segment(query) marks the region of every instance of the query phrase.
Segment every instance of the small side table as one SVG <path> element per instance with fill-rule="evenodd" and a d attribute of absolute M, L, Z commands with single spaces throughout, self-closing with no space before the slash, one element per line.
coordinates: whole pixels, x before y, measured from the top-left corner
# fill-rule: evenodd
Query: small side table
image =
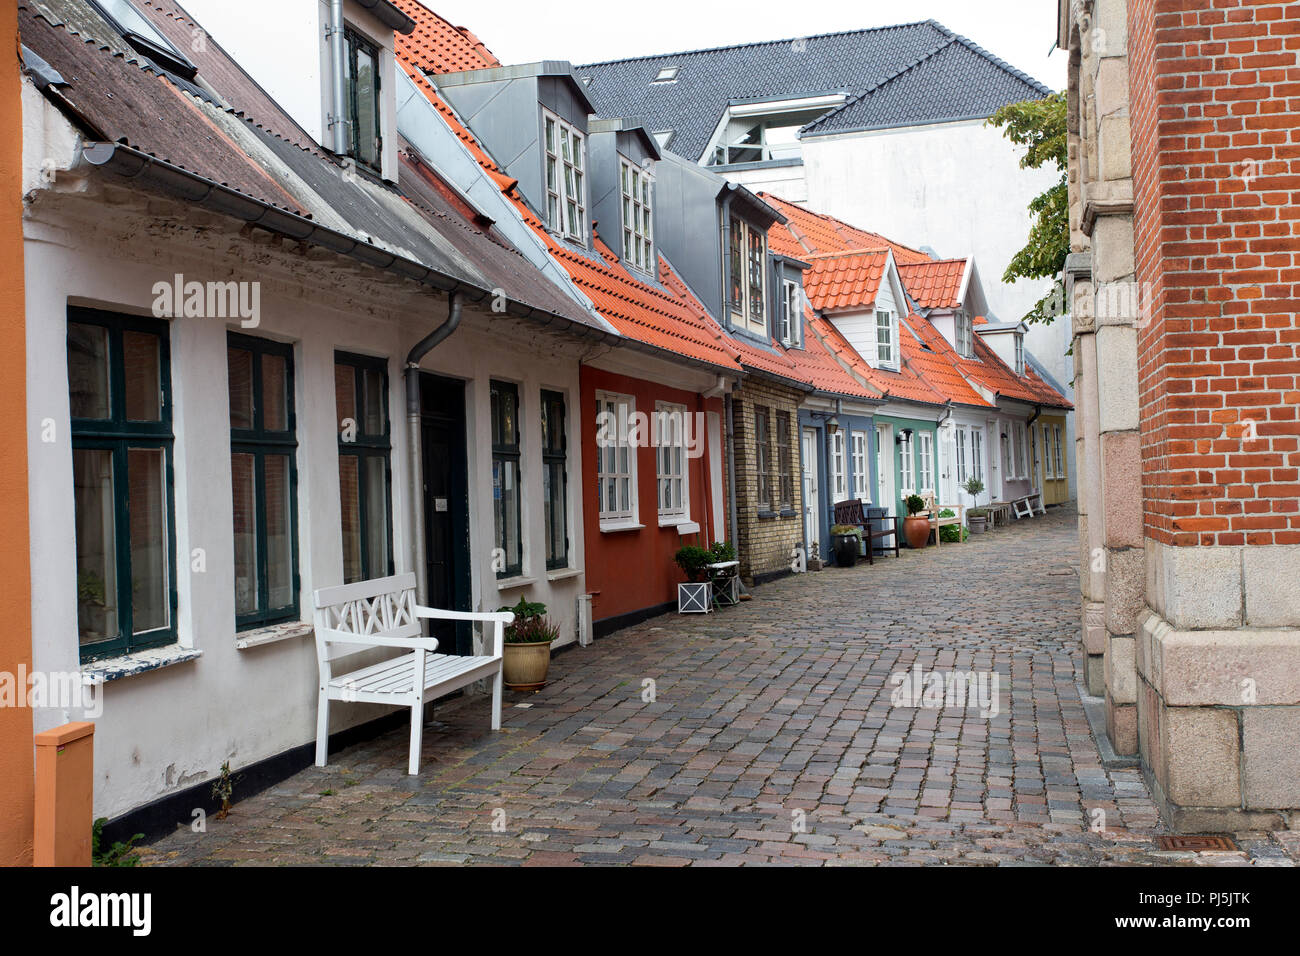
<path fill-rule="evenodd" d="M 739 603 L 740 599 L 739 580 L 739 560 L 715 563 L 707 565 L 713 585 L 714 598 L 719 605 L 728 606 L 733 606 Z"/>

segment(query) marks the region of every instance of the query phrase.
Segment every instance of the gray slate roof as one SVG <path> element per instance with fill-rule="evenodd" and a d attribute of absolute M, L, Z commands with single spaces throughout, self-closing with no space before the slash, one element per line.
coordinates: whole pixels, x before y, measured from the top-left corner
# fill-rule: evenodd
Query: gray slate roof
<path fill-rule="evenodd" d="M 633 118 L 653 131 L 674 130 L 668 149 L 697 160 L 706 148 L 725 107 L 730 103 L 840 92 L 851 94 L 843 105 L 805 127 L 804 136 L 986 117 L 1004 104 L 1046 96 L 1052 90 L 934 20 L 802 38 L 603 62 L 576 67 L 601 115 Z M 675 83 L 652 83 L 661 68 L 678 67 Z"/>

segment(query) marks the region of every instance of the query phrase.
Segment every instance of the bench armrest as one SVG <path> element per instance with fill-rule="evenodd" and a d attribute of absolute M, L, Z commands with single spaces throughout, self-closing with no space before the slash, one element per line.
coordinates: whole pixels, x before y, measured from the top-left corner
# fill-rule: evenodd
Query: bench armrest
<path fill-rule="evenodd" d="M 508 625 L 514 621 L 514 614 L 510 612 L 466 612 L 454 611 L 432 608 L 416 605 L 414 610 L 417 617 L 444 620 L 481 622 Z"/>
<path fill-rule="evenodd" d="M 431 652 L 437 651 L 438 643 L 437 638 L 423 637 L 400 638 L 396 637 L 387 637 L 380 635 L 360 635 L 342 632 L 333 632 L 334 636 L 326 636 L 322 639 L 327 643 L 355 644 L 379 647 L 399 648 L 413 651 L 419 649 Z"/>

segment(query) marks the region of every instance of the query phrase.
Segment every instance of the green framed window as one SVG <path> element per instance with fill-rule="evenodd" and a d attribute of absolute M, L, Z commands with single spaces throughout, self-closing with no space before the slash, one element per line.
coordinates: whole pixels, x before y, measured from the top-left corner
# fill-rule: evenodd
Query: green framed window
<path fill-rule="evenodd" d="M 387 360 L 335 351 L 336 414 L 339 440 L 339 470 L 344 580 L 349 583 L 387 576 L 393 573 L 391 486 L 391 429 L 388 408 L 388 381 Z"/>
<path fill-rule="evenodd" d="M 233 505 L 236 625 L 241 630 L 299 619 L 299 578 L 297 520 L 296 432 L 292 345 L 230 332 L 228 336 L 228 361 Z"/>
<path fill-rule="evenodd" d="M 345 28 L 350 155 L 360 163 L 378 172 L 382 165 L 381 76 L 379 47 L 351 28 Z"/>
<path fill-rule="evenodd" d="M 168 325 L 157 320 L 72 307 L 68 310 L 67 355 L 73 461 L 79 644 L 82 662 L 175 643 L 177 598 L 174 524 L 172 403 Z"/>
<path fill-rule="evenodd" d="M 567 568 L 569 564 L 569 542 L 567 532 L 567 453 L 566 408 L 564 395 L 558 392 L 543 390 L 541 394 L 544 511 L 547 547 L 546 564 L 548 570 Z"/>
<path fill-rule="evenodd" d="M 495 545 L 505 564 L 496 574 L 500 579 L 522 574 L 522 532 L 520 484 L 521 476 L 521 456 L 519 422 L 520 405 L 518 387 L 511 383 L 491 381 L 491 403 L 493 503 L 495 530 Z"/>

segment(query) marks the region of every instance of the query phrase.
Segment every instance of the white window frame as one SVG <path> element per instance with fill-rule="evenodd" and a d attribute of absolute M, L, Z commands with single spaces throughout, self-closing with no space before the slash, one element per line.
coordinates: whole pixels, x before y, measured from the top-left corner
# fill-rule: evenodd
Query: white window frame
<path fill-rule="evenodd" d="M 865 501 L 870 500 L 868 484 L 867 449 L 867 435 L 863 432 L 853 432 L 851 438 L 851 456 L 854 488 L 854 492 L 859 499 Z"/>
<path fill-rule="evenodd" d="M 784 345 L 793 346 L 798 344 L 800 325 L 802 316 L 801 297 L 801 284 L 796 281 L 782 279 L 781 312 L 776 336 Z"/>
<path fill-rule="evenodd" d="M 971 438 L 971 476 L 985 482 L 983 455 L 983 430 L 977 426 L 971 426 L 970 430 Z"/>
<path fill-rule="evenodd" d="M 740 275 L 740 302 L 731 301 L 728 306 L 733 319 L 733 324 L 766 337 L 768 333 L 768 315 L 771 311 L 767 297 L 768 265 L 767 232 L 751 226 L 743 220 L 732 217 L 730 221 L 730 228 L 733 234 L 739 231 L 740 238 L 739 249 L 743 259 Z M 756 320 L 752 314 L 751 301 L 754 284 L 750 246 L 751 233 L 760 237 L 761 247 L 762 270 L 758 282 L 761 294 L 763 314 Z M 724 295 L 728 300 L 731 296 L 732 277 L 729 272 L 725 277 Z M 731 268 L 735 270 L 734 253 L 729 244 L 728 253 L 732 261 Z"/>
<path fill-rule="evenodd" d="M 897 314 L 888 310 L 875 310 L 877 363 L 880 367 L 897 368 L 899 363 L 899 348 L 898 335 L 899 327 Z M 888 356 L 884 353 L 888 349 Z"/>
<path fill-rule="evenodd" d="M 689 465 L 686 451 L 685 434 L 687 410 L 686 406 L 665 402 L 656 402 L 654 428 L 654 440 L 656 456 L 657 505 L 660 524 L 689 522 L 690 504 Z M 673 487 L 675 482 L 677 504 L 664 505 L 665 489 Z"/>
<path fill-rule="evenodd" d="M 629 430 L 632 417 L 635 413 L 635 399 L 630 395 L 601 391 L 596 391 L 597 417 L 597 463 L 599 519 L 602 525 L 632 525 L 636 523 L 638 511 L 637 486 L 637 448 L 631 444 Z M 628 481 L 628 509 L 608 508 L 605 494 L 606 481 Z M 617 420 L 613 445 L 601 443 L 601 414 L 611 412 L 610 405 Z M 627 469 L 619 469 L 619 450 L 627 451 Z M 607 470 L 607 452 L 613 449 L 614 470 Z"/>
<path fill-rule="evenodd" d="M 1053 425 L 1054 441 L 1054 449 L 1055 475 L 1057 479 L 1063 479 L 1067 477 L 1065 467 L 1063 449 L 1062 430 L 1060 425 Z"/>
<path fill-rule="evenodd" d="M 1015 472 L 1014 478 L 1023 479 L 1027 477 L 1027 470 L 1028 452 L 1026 444 L 1026 437 L 1027 431 L 1025 422 L 1014 422 L 1013 431 L 1013 448 Z"/>
<path fill-rule="evenodd" d="M 586 135 L 551 111 L 542 109 L 543 182 L 547 198 L 544 213 L 549 231 L 578 242 L 586 242 L 587 180 L 587 169 L 585 161 Z M 563 146 L 566 136 L 571 146 L 576 137 L 577 147 L 567 160 L 564 155 Z M 576 231 L 568 211 L 571 203 L 576 205 Z M 570 182 L 569 172 L 574 173 L 574 181 Z M 554 139 L 549 135 L 553 123 Z M 555 172 L 553 186 L 551 172 L 553 167 Z"/>
<path fill-rule="evenodd" d="M 969 475 L 967 449 L 967 430 L 965 426 L 958 426 L 954 431 L 956 471 L 958 488 L 962 488 L 968 479 Z"/>
<path fill-rule="evenodd" d="M 955 314 L 955 336 L 958 353 L 963 357 L 969 358 L 973 356 L 973 319 L 962 310 Z"/>
<path fill-rule="evenodd" d="M 921 494 L 931 494 L 935 493 L 934 480 L 934 446 L 933 435 L 929 432 L 922 432 L 918 435 L 919 443 L 919 473 L 918 477 Z"/>
<path fill-rule="evenodd" d="M 1015 357 L 1015 369 L 1017 376 L 1024 376 L 1025 372 L 1025 358 L 1024 339 L 1023 334 L 1016 332 L 1014 335 Z"/>
<path fill-rule="evenodd" d="M 621 212 L 623 223 L 623 259 L 629 266 L 653 276 L 657 274 L 657 264 L 655 256 L 653 221 L 653 200 L 654 178 L 650 171 L 620 156 L 620 182 Z"/>
<path fill-rule="evenodd" d="M 846 445 L 843 430 L 839 430 L 829 436 L 831 445 L 831 463 L 833 504 L 848 499 L 846 457 Z"/>
<path fill-rule="evenodd" d="M 915 483 L 914 453 L 910 439 L 900 443 L 900 482 L 899 497 L 901 498 L 916 493 Z"/>

